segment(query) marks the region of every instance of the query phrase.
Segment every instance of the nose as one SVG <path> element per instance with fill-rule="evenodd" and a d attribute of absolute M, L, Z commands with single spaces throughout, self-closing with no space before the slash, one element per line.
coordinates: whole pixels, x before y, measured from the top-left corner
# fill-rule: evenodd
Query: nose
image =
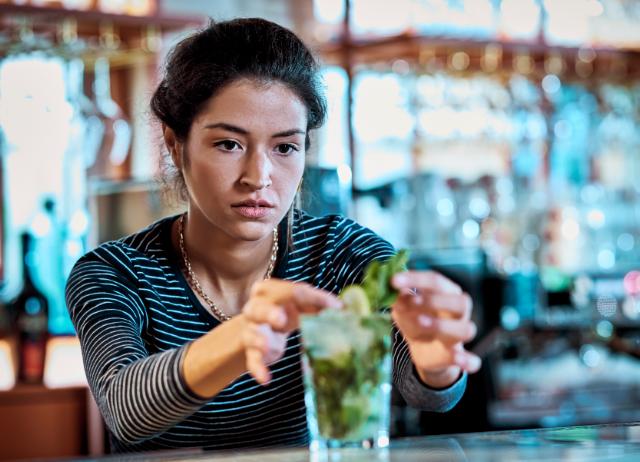
<path fill-rule="evenodd" d="M 268 154 L 258 149 L 254 149 L 247 152 L 246 160 L 243 173 L 240 180 L 241 184 L 247 186 L 253 190 L 259 190 L 271 186 L 272 182 L 271 178 L 272 168 L 271 160 Z"/>

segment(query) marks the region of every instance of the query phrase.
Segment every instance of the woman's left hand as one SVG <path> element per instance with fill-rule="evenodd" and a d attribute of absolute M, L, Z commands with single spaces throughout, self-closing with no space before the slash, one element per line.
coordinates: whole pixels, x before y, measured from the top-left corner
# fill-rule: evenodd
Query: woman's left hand
<path fill-rule="evenodd" d="M 444 388 L 450 386 L 459 378 L 461 371 L 476 372 L 481 366 L 480 358 L 464 349 L 463 344 L 474 338 L 477 330 L 475 324 L 471 321 L 472 301 L 469 295 L 463 292 L 459 286 L 439 273 L 431 271 L 408 271 L 395 275 L 391 284 L 400 291 L 400 295 L 392 307 L 392 318 L 407 342 L 413 363 L 419 376 L 424 383 L 435 388 Z"/>

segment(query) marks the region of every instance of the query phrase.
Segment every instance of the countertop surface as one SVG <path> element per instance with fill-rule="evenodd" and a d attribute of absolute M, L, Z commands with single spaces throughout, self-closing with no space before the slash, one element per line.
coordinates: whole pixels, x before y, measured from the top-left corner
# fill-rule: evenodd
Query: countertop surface
<path fill-rule="evenodd" d="M 248 462 L 252 461 L 267 462 L 288 462 L 309 461 L 346 462 L 365 461 L 369 462 L 414 461 L 483 461 L 489 462 L 514 461 L 640 461 L 640 423 L 619 424 L 476 433 L 395 439 L 387 450 L 344 450 L 328 453 L 317 453 L 304 449 L 272 449 L 257 451 L 227 451 L 205 452 L 197 450 L 160 452 L 107 456 L 105 460 L 122 460 L 141 461 L 145 460 L 192 461 L 208 460 Z"/>

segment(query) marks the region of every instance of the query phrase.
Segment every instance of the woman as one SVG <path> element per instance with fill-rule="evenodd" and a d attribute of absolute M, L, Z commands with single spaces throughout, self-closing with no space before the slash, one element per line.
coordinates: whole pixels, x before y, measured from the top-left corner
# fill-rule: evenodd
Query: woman
<path fill-rule="evenodd" d="M 242 19 L 212 24 L 178 44 L 168 59 L 165 75 L 153 97 L 151 108 L 162 124 L 165 143 L 176 172 L 176 187 L 186 199 L 188 213 L 164 219 L 133 235 L 100 246 L 78 261 L 67 284 L 67 303 L 81 342 L 88 380 L 111 435 L 112 447 L 116 452 L 180 447 L 239 448 L 306 444 L 308 440 L 300 363 L 299 315 L 341 305 L 335 295 L 346 285 L 360 281 L 366 263 L 394 255 L 391 245 L 367 229 L 341 216 L 313 217 L 291 208 L 301 180 L 310 131 L 321 125 L 326 111 L 316 62 L 301 41 L 288 30 L 262 19 Z M 479 369 L 479 359 L 461 346 L 475 335 L 470 298 L 446 278 L 431 272 L 407 272 L 396 276 L 394 284 L 403 294 L 391 310 L 397 328 L 394 345 L 394 383 L 409 403 L 427 410 L 445 411 L 456 403 L 465 388 L 465 373 Z"/>

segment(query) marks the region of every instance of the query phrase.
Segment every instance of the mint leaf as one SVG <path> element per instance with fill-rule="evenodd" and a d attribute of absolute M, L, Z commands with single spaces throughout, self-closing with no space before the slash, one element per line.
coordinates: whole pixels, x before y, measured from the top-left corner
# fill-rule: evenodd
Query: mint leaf
<path fill-rule="evenodd" d="M 397 254 L 385 261 L 381 261 L 375 260 L 369 263 L 365 271 L 362 286 L 369 299 L 371 308 L 380 310 L 393 304 L 397 297 L 398 293 L 396 289 L 391 286 L 391 279 L 395 274 L 406 270 L 407 265 L 409 258 L 409 252 L 405 249 L 401 249 Z"/>

